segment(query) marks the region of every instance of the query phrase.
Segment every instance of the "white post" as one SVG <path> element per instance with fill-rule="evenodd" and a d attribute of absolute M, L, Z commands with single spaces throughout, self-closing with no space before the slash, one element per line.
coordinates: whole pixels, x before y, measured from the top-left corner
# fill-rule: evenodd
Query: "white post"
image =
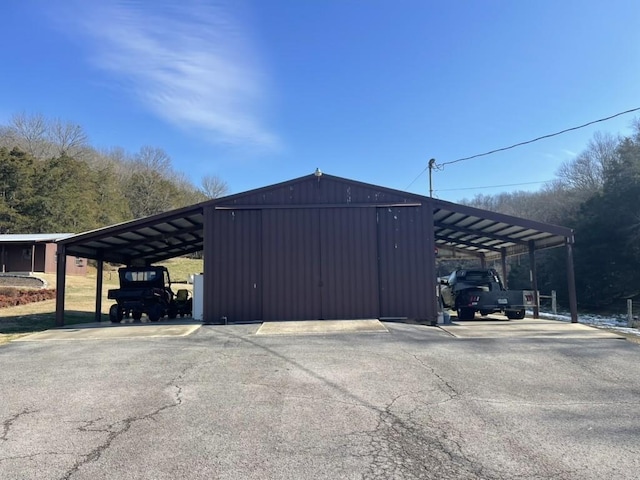
<path fill-rule="evenodd" d="M 633 318 L 632 305 L 632 299 L 627 299 L 627 326 L 631 328 L 634 326 Z"/>
<path fill-rule="evenodd" d="M 552 290 L 551 295 L 552 307 L 552 311 L 554 315 L 557 314 L 557 302 L 556 291 L 554 290 Z"/>

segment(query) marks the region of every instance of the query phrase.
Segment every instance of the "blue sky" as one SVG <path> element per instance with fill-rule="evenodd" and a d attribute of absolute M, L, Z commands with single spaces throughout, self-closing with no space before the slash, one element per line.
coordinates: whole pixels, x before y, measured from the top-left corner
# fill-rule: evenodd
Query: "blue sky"
<path fill-rule="evenodd" d="M 94 147 L 120 146 L 134 153 L 144 144 L 166 149 L 176 170 L 185 172 L 196 185 L 204 174 L 215 174 L 227 181 L 233 194 L 308 174 L 318 167 L 327 173 L 427 195 L 428 174 L 421 174 L 431 157 L 442 163 L 520 142 L 640 106 L 640 3 L 636 0 L 504 0 L 398 0 L 264 0 L 192 1 L 14 0 L 1 3 L 0 12 L 3 19 L 0 86 L 0 121 L 5 124 L 13 113 L 37 113 L 83 125 Z M 541 184 L 473 189 L 479 187 L 552 180 L 559 165 L 581 151 L 596 131 L 629 134 L 633 114 L 510 151 L 447 166 L 433 175 L 435 197 L 455 201 L 482 193 L 539 189 Z"/>

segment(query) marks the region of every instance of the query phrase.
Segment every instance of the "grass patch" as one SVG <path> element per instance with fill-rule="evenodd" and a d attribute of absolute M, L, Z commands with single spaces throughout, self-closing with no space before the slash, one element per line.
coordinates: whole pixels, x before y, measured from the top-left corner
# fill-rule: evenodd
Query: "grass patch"
<path fill-rule="evenodd" d="M 174 258 L 157 264 L 157 265 L 164 266 L 168 269 L 171 281 L 175 283 L 182 282 L 187 282 L 190 275 L 195 274 L 202 273 L 204 268 L 202 259 Z"/>
<path fill-rule="evenodd" d="M 55 328 L 55 313 L 56 303 L 54 299 L 29 304 L 0 309 L 0 344 L 6 343 L 19 336 L 23 336 L 27 334 Z M 86 276 L 66 276 L 64 324 L 69 325 L 94 322 L 96 295 L 97 273 L 96 268 L 90 268 Z M 158 264 L 167 267 L 173 282 L 186 282 L 191 274 L 203 272 L 203 261 L 184 258 L 176 258 Z M 119 287 L 117 270 L 104 270 L 103 275 L 102 304 L 101 312 L 103 321 L 108 321 L 108 309 L 113 302 L 107 298 L 107 290 Z M 57 288 L 55 274 L 36 274 L 36 276 L 46 281 L 47 287 L 53 289 Z"/>

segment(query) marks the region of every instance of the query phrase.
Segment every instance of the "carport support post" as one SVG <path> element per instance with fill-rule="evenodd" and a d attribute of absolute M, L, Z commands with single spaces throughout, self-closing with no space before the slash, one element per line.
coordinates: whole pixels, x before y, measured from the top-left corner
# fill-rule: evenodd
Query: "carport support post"
<path fill-rule="evenodd" d="M 66 247 L 62 244 L 58 244 L 57 247 L 56 281 L 56 302 L 55 325 L 59 327 L 64 325 L 65 296 L 66 278 Z"/>
<path fill-rule="evenodd" d="M 102 322 L 102 313 L 101 315 L 102 307 L 102 300 L 103 278 L 103 267 L 104 263 L 101 256 L 97 260 L 97 270 L 96 293 L 95 322 Z"/>
<path fill-rule="evenodd" d="M 577 304 L 577 299 L 575 283 L 575 278 L 573 258 L 573 245 L 574 241 L 572 236 L 571 238 L 567 238 L 566 246 L 567 250 L 567 273 L 568 287 L 569 301 L 571 316 L 571 323 L 578 323 Z"/>
<path fill-rule="evenodd" d="M 530 273 L 531 287 L 532 291 L 533 289 L 534 297 L 533 318 L 539 318 L 539 302 L 538 293 L 537 274 L 535 252 L 535 243 L 530 240 L 529 245 Z"/>
<path fill-rule="evenodd" d="M 215 206 L 208 206 L 203 209 L 203 264 L 203 286 L 202 291 L 203 299 L 203 323 L 206 324 L 216 323 L 216 319 L 212 319 L 214 305 L 213 304 L 213 296 L 211 292 L 213 291 L 214 271 L 214 265 L 216 253 L 214 243 L 215 239 L 214 230 Z"/>
<path fill-rule="evenodd" d="M 507 265 L 506 259 L 507 257 L 506 252 L 506 248 L 502 246 L 501 251 L 501 263 L 502 277 L 503 285 L 505 289 L 508 289 Z"/>

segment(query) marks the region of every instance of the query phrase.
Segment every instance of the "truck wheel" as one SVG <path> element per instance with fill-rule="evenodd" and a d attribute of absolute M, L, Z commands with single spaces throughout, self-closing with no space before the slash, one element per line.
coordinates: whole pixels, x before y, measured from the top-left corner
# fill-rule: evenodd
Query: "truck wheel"
<path fill-rule="evenodd" d="M 140 321 L 142 316 L 142 312 L 137 310 L 133 310 L 132 312 L 132 316 L 133 320 L 138 321 Z"/>
<path fill-rule="evenodd" d="M 524 309 L 522 310 L 506 311 L 506 315 L 508 319 L 524 319 L 525 317 L 525 311 Z"/>
<path fill-rule="evenodd" d="M 457 309 L 458 319 L 461 320 L 473 320 L 473 319 L 475 315 L 475 309 L 471 308 L 462 307 Z"/>
<path fill-rule="evenodd" d="M 150 306 L 148 311 L 147 313 L 148 317 L 151 322 L 157 322 L 163 315 L 163 310 L 161 306 L 157 304 L 155 304 Z"/>
<path fill-rule="evenodd" d="M 115 304 L 110 307 L 109 314 L 109 318 L 112 323 L 119 323 L 122 321 L 123 317 L 123 313 L 122 311 L 117 304 Z"/>

